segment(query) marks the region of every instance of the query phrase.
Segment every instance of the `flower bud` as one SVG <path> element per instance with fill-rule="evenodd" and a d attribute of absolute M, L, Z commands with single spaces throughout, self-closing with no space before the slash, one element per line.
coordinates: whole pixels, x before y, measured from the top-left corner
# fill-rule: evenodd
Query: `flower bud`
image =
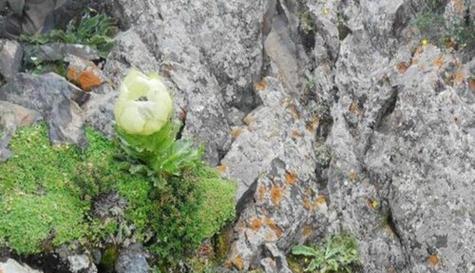
<path fill-rule="evenodd" d="M 131 69 L 120 86 L 120 94 L 115 106 L 114 111 L 115 119 L 118 126 L 130 134 L 145 135 L 150 135 L 158 131 L 170 120 L 173 104 L 171 97 L 166 87 L 157 74 L 153 73 L 147 76 L 135 69 Z"/>

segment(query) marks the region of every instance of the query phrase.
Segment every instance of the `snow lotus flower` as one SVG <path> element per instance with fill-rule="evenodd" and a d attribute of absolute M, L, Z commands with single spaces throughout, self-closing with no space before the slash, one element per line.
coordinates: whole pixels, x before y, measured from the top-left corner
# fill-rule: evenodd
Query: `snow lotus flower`
<path fill-rule="evenodd" d="M 120 94 L 115 106 L 114 111 L 115 118 L 117 125 L 129 134 L 144 135 L 150 135 L 160 130 L 170 119 L 173 107 L 172 99 L 166 87 L 158 75 L 154 73 L 146 75 L 135 69 L 131 69 L 120 86 Z"/>

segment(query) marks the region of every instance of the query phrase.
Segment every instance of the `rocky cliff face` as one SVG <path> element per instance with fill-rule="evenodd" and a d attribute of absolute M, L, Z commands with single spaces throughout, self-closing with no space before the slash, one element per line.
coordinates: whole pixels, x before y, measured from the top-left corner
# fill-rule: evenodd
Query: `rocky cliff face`
<path fill-rule="evenodd" d="M 316 243 L 329 234 L 345 231 L 351 232 L 358 238 L 364 273 L 401 273 L 424 272 L 473 273 L 475 268 L 475 65 L 473 45 L 445 46 L 420 34 L 412 22 L 426 8 L 427 2 L 407 0 L 274 0 L 160 1 L 109 0 L 98 4 L 119 20 L 123 31 L 117 38 L 116 46 L 110 54 L 104 69 L 113 84 L 104 86 L 82 107 L 85 120 L 107 134 L 112 134 L 112 104 L 116 96 L 113 90 L 129 67 L 159 71 L 166 79 L 176 99 L 177 112 L 186 112 L 184 135 L 205 144 L 207 159 L 225 175 L 238 181 L 239 189 L 236 198 L 239 214 L 233 229 L 233 239 L 228 255 L 228 266 L 240 271 L 261 267 L 267 272 L 291 272 L 285 257 L 293 245 L 304 243 Z M 439 2 L 448 24 L 469 23 L 474 21 L 475 7 L 470 0 L 451 0 Z"/>
<path fill-rule="evenodd" d="M 424 7 L 424 2 L 407 0 L 375 1 L 193 1 L 136 1 L 117 0 L 112 3 L 112 11 L 135 39 L 125 51 L 125 55 L 134 54 L 137 47 L 144 48 L 148 61 L 131 64 L 146 68 L 156 65 L 166 75 L 182 106 L 188 110 L 185 132 L 207 144 L 208 160 L 219 165 L 223 173 L 239 181 L 238 203 L 241 213 L 234 226 L 235 238 L 228 256 L 231 264 L 240 270 L 263 266 L 267 272 L 289 272 L 284 256 L 294 244 L 317 241 L 329 233 L 348 230 L 358 237 L 364 266 L 363 272 L 475 272 L 474 258 L 475 165 L 475 92 L 472 79 L 475 67 L 471 48 L 452 50 L 435 46 L 432 40 L 423 45 L 412 21 Z M 457 21 L 474 13 L 470 1 L 453 1 L 446 3 L 444 15 Z"/>

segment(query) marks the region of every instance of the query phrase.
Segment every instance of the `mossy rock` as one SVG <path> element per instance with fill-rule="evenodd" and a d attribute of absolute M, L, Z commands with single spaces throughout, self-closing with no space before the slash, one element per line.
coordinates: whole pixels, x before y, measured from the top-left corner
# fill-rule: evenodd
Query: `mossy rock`
<path fill-rule="evenodd" d="M 230 220 L 234 218 L 234 202 L 235 184 L 221 178 L 217 172 L 202 162 L 182 177 L 171 177 L 162 185 L 156 185 L 155 181 L 146 176 L 129 172 L 130 163 L 117 160 L 116 157 L 121 151 L 116 144 L 92 129 L 87 129 L 86 133 L 89 145 L 87 149 L 80 150 L 74 146 L 51 146 L 48 138 L 46 125 L 41 124 L 19 130 L 12 140 L 10 147 L 14 155 L 9 161 L 0 164 L 0 247 L 7 247 L 21 255 L 35 254 L 44 251 L 46 246 L 50 249 L 77 240 L 88 246 L 99 244 L 119 232 L 119 225 L 134 226 L 134 239 L 148 245 L 150 250 L 160 256 L 160 261 L 177 261 L 187 253 L 192 253 L 204 239 L 212 237 Z M 127 203 L 121 224 L 114 220 L 107 222 L 93 217 L 91 209 L 96 196 L 115 190 Z"/>

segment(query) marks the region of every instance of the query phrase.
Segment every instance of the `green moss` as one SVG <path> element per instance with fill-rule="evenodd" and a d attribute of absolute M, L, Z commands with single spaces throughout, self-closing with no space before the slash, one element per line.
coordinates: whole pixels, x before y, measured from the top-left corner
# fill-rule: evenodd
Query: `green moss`
<path fill-rule="evenodd" d="M 212 237 L 229 221 L 233 218 L 235 213 L 234 202 L 235 185 L 228 181 L 224 180 L 213 170 L 203 164 L 199 169 L 194 169 L 193 172 L 187 171 L 183 177 L 171 177 L 166 184 L 157 189 L 157 202 L 153 212 L 153 219 L 158 220 L 153 225 L 158 241 L 151 249 L 161 257 L 164 264 L 172 264 L 180 258 L 192 254 L 204 239 Z"/>
<path fill-rule="evenodd" d="M 29 254 L 41 252 L 47 246 L 55 247 L 76 240 L 89 245 L 104 242 L 116 235 L 123 224 L 134 226 L 134 238 L 149 245 L 151 250 L 158 255 L 160 263 L 170 265 L 194 251 L 204 239 L 212 237 L 230 220 L 234 217 L 234 199 L 235 185 L 229 181 L 223 180 L 217 172 L 200 161 L 186 168 L 180 176 L 170 176 L 163 180 L 157 180 L 137 173 L 132 175 L 129 171 L 131 164 L 117 159 L 120 149 L 118 145 L 91 129 L 85 130 L 89 144 L 87 149 L 82 151 L 72 146 L 53 147 L 49 143 L 46 126 L 42 124 L 27 128 L 21 129 L 12 140 L 11 146 L 14 156 L 8 161 L 0 165 L 0 246 L 6 246 L 20 254 Z M 91 213 L 92 200 L 101 193 L 115 191 L 128 201 L 124 217 L 127 223 L 118 223 L 116 219 L 96 219 Z"/>
<path fill-rule="evenodd" d="M 90 238 L 104 239 L 116 229 L 116 223 L 96 224 L 97 220 L 92 221 L 87 220 L 92 198 L 100 193 L 128 183 L 148 185 L 148 180 L 140 176 L 132 176 L 128 172 L 121 170 L 122 164 L 114 159 L 117 149 L 112 142 L 103 137 L 98 133 L 88 129 L 87 134 L 89 145 L 87 151 L 80 151 L 72 146 L 62 146 L 54 147 L 50 145 L 47 134 L 47 129 L 45 125 L 36 125 L 19 131 L 10 144 L 14 157 L 0 166 L 0 241 L 20 254 L 27 254 L 40 252 L 43 245 L 51 243 L 56 246 L 75 240 Z"/>
<path fill-rule="evenodd" d="M 229 219 L 233 219 L 235 215 L 234 201 L 236 188 L 234 184 L 229 181 L 225 181 L 219 177 L 219 175 L 212 170 L 209 170 L 207 175 L 201 179 L 201 180 L 197 185 L 197 189 L 202 198 L 199 204 L 195 222 L 199 231 L 199 235 L 200 241 L 206 238 L 209 238 L 218 232 Z"/>
<path fill-rule="evenodd" d="M 105 250 L 103 254 L 99 265 L 103 273 L 104 272 L 114 272 L 114 267 L 119 255 L 119 250 L 117 246 L 110 246 Z"/>
<path fill-rule="evenodd" d="M 68 241 L 79 239 L 85 232 L 84 212 L 88 209 L 89 204 L 80 199 L 80 190 L 74 183 L 74 166 L 79 160 L 79 154 L 76 149 L 69 147 L 60 147 L 52 148 L 48 141 L 46 130 L 43 125 L 21 130 L 11 142 L 11 148 L 14 153 L 14 157 L 0 166 L 0 239 L 11 248 L 20 253 L 35 253 L 40 251 L 41 244 L 51 238 L 54 245 L 59 245 Z"/>

